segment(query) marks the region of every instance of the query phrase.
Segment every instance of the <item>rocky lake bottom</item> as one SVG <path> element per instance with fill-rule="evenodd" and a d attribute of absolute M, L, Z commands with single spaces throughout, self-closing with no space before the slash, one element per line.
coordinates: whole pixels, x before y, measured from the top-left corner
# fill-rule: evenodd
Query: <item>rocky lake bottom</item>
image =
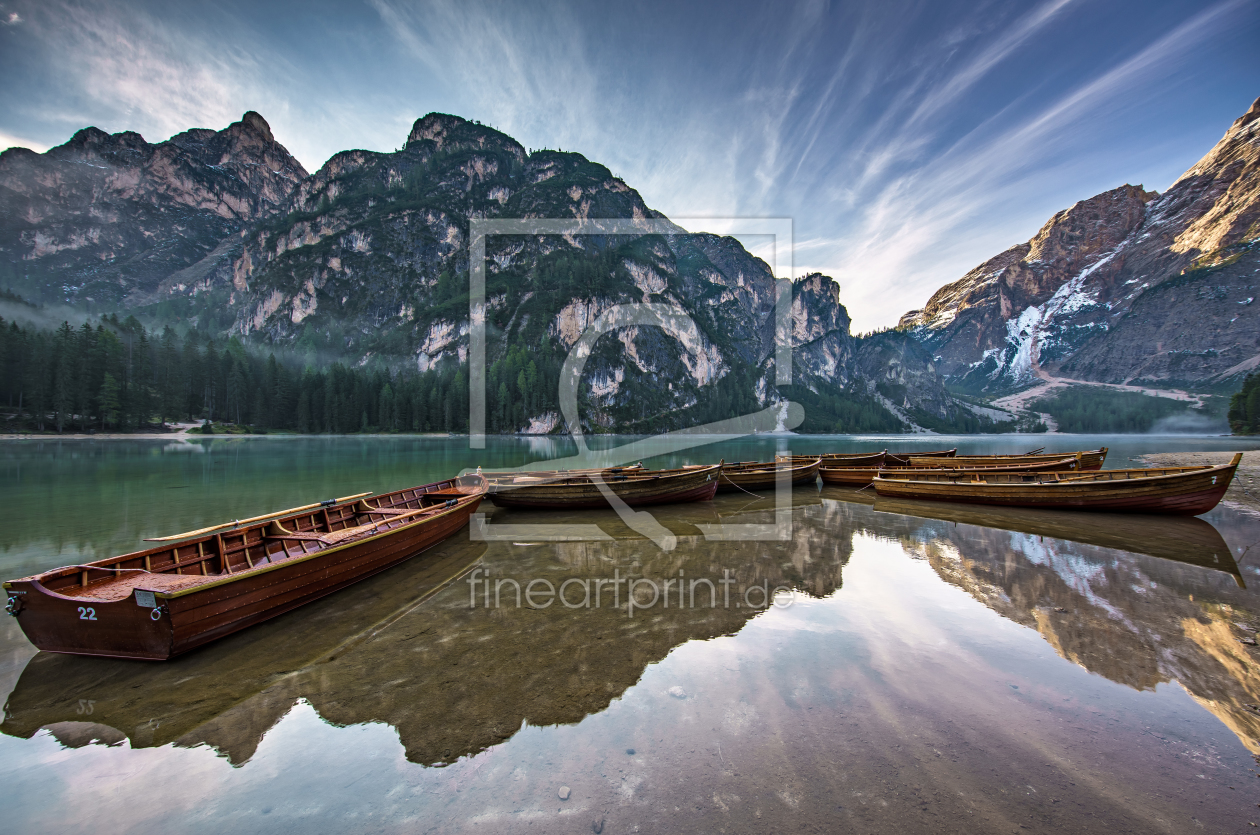
<path fill-rule="evenodd" d="M 872 491 L 813 486 L 782 495 L 720 494 L 715 501 L 650 509 L 675 540 L 665 551 L 609 511 L 531 512 L 482 506 L 482 519 L 436 548 L 372 579 L 167 663 L 128 662 L 37 653 L 12 618 L 0 618 L 0 802 L 7 830 L 49 832 L 595 832 L 1245 832 L 1260 821 L 1260 515 L 1232 503 L 1193 519 L 987 509 L 878 499 Z M 142 539 L 338 495 L 391 490 L 444 478 L 465 467 L 504 467 L 575 452 L 567 440 L 490 438 L 486 450 L 469 450 L 467 438 L 217 438 L 200 441 L 17 441 L 0 443 L 0 572 L 6 579 L 140 548 Z M 649 466 L 767 458 L 787 452 L 958 447 L 965 452 L 1111 448 L 1107 467 L 1137 466 L 1139 456 L 1260 448 L 1234 438 L 1116 436 L 871 438 L 787 436 L 728 441 L 652 457 L 652 440 L 599 438 L 606 449 L 637 441 Z"/>

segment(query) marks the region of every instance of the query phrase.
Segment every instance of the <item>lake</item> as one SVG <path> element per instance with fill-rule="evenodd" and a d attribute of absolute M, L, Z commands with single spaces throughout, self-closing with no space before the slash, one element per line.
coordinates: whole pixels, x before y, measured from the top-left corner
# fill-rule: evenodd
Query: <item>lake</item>
<path fill-rule="evenodd" d="M 871 492 L 813 485 L 784 496 L 721 493 L 715 501 L 650 509 L 674 547 L 665 551 L 610 511 L 534 512 L 483 507 L 484 518 L 437 548 L 351 588 L 165 664 L 37 654 L 11 617 L 0 618 L 0 804 L 7 832 L 589 832 L 938 831 L 1243 832 L 1260 822 L 1260 649 L 1260 517 L 1224 506 L 1196 519 L 1023 511 L 879 500 Z M 487 438 L 487 450 L 469 450 L 467 438 L 297 437 L 0 442 L 0 575 L 7 579 L 140 548 L 144 539 L 349 493 L 403 489 L 472 467 L 501 468 L 575 453 L 566 438 Z M 961 453 L 1109 447 L 1108 468 L 1147 452 L 1260 449 L 1260 443 L 1230 438 L 1127 436 L 755 437 L 655 455 L 651 439 L 592 438 L 604 450 L 637 441 L 647 466 L 766 459 L 776 454 L 959 446 Z"/>

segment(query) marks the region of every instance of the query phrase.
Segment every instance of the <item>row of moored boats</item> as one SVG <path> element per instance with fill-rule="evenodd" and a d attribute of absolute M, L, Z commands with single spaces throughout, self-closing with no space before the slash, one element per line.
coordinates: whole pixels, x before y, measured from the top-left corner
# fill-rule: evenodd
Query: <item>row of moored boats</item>
<path fill-rule="evenodd" d="M 636 466 L 587 470 L 481 472 L 377 496 L 358 494 L 152 540 L 156 547 L 84 564 L 70 565 L 4 583 L 10 612 L 35 646 L 48 651 L 156 660 L 167 659 L 302 605 L 393 566 L 437 544 L 463 528 L 486 496 L 503 507 L 568 509 L 646 505 L 711 500 L 718 491 L 753 492 L 816 482 L 862 490 L 872 486 L 879 496 L 999 505 L 1199 515 L 1215 506 L 1229 486 L 1242 455 L 1225 466 L 1103 470 L 1107 449 L 1066 453 L 958 456 L 956 450 L 793 456 L 766 462 L 717 463 L 657 471 Z"/>
<path fill-rule="evenodd" d="M 716 492 L 770 490 L 778 486 L 814 483 L 872 489 L 879 495 L 900 498 L 1012 506 L 1196 515 L 1212 509 L 1224 494 L 1242 457 L 1238 454 L 1228 465 L 1102 470 L 1108 450 L 1102 449 L 1049 454 L 1040 449 L 1019 455 L 957 455 L 956 449 L 924 452 L 881 452 L 784 457 L 775 461 L 689 466 L 678 469 L 650 470 L 640 466 L 599 470 L 485 473 L 491 498 L 497 505 L 554 509 L 604 507 L 618 500 L 630 506 L 711 499 Z"/>

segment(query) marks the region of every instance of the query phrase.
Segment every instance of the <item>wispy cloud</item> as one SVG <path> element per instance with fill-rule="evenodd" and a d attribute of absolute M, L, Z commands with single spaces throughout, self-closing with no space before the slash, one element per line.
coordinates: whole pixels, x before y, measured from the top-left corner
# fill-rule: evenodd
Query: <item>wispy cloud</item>
<path fill-rule="evenodd" d="M 22 47 L 29 66 L 9 62 L 0 100 L 0 141 L 39 147 L 24 137 L 61 141 L 88 123 L 110 130 L 137 129 L 152 141 L 194 126 L 221 127 L 251 108 L 263 113 L 281 141 L 312 170 L 338 149 L 400 146 L 413 119 L 441 109 L 500 128 L 528 146 L 577 150 L 626 179 L 654 207 L 673 217 L 794 217 L 797 273 L 816 268 L 838 277 L 857 328 L 884 326 L 984 259 L 1028 236 L 1049 214 L 1129 177 L 1119 161 L 1162 148 L 1185 121 L 1167 117 L 1159 135 L 1139 136 L 1114 114 L 1145 109 L 1180 116 L 1168 93 L 1213 58 L 1233 29 L 1257 28 L 1254 4 L 1232 0 L 1177 15 L 1177 8 L 1046 0 L 1027 6 L 979 1 L 766 4 L 733 0 L 718 10 L 661 0 L 603 6 L 558 0 L 503 4 L 478 0 L 369 0 L 364 8 L 331 4 L 318 15 L 275 15 L 285 23 L 261 23 L 244 8 L 217 3 L 146 5 L 109 0 L 2 0 L 0 18 L 5 43 Z M 1077 43 L 1099 19 L 1112 23 L 1103 48 Z M 1194 82 L 1199 90 L 1219 82 L 1220 62 Z"/>
<path fill-rule="evenodd" d="M 829 255 L 816 246 L 815 261 L 841 280 L 862 328 L 894 322 L 897 313 L 922 304 L 934 289 L 956 278 L 999 249 L 983 249 L 977 258 L 974 246 L 960 244 L 960 235 L 970 242 L 975 240 L 975 220 L 1003 206 L 1018 207 L 1019 200 L 1038 190 L 1051 188 L 1056 177 L 1079 160 L 1060 158 L 1064 139 L 1077 132 L 1100 111 L 1120 103 L 1131 104 L 1135 91 L 1157 89 L 1154 83 L 1176 73 L 1182 60 L 1219 29 L 1242 4 L 1237 0 L 1228 0 L 1202 12 L 1096 78 L 1076 87 L 1029 117 L 1006 126 L 998 113 L 943 151 L 923 160 L 904 174 L 883 179 L 862 210 L 859 224 L 848 234 L 839 234 Z M 951 77 L 940 86 L 955 90 L 959 83 Z M 906 137 L 894 136 L 892 142 L 906 142 Z M 911 138 L 925 147 L 931 141 Z M 1005 240 L 1001 248 L 1019 241 Z"/>
<path fill-rule="evenodd" d="M 260 111 L 271 124 L 275 135 L 312 171 L 335 151 L 358 147 L 393 149 L 405 138 L 406 115 L 383 114 L 378 97 L 357 88 L 329 99 L 323 95 L 320 76 L 308 66 L 297 66 L 282 47 L 286 40 L 254 27 L 252 22 L 210 5 L 194 7 L 203 15 L 199 18 L 160 14 L 161 7 L 151 8 L 114 2 L 81 3 L 74 0 L 46 0 L 23 11 L 27 42 L 37 45 L 46 61 L 40 77 L 61 94 L 19 99 L 19 107 L 28 119 L 52 125 L 66 137 L 89 123 L 110 131 L 136 130 L 153 142 L 193 127 L 223 128 L 250 109 Z"/>
<path fill-rule="evenodd" d="M 134 118 L 160 139 L 193 126 L 221 125 L 240 116 L 241 75 L 253 65 L 250 55 L 228 43 L 213 51 L 198 38 L 133 9 L 107 4 L 85 6 L 50 0 L 33 13 L 29 21 L 30 36 L 40 39 L 47 49 L 61 59 L 57 71 L 77 86 L 85 97 L 106 104 L 122 116 Z"/>
<path fill-rule="evenodd" d="M 369 0 L 390 31 L 405 44 L 414 59 L 423 62 L 431 73 L 459 90 L 468 107 L 467 117 L 490 119 L 508 133 L 550 137 L 548 147 L 571 145 L 587 131 L 589 114 L 598 109 L 596 89 L 598 73 L 587 51 L 589 40 L 572 17 L 557 7 L 532 8 L 504 6 L 476 10 L 465 3 L 440 0 L 420 7 L 383 0 Z"/>

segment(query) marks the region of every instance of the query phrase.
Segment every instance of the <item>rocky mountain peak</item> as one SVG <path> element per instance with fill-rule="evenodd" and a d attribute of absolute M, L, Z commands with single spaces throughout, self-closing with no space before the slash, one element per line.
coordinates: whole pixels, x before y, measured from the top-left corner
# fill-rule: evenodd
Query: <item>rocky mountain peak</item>
<path fill-rule="evenodd" d="M 227 237 L 276 210 L 308 172 L 273 136 L 264 118 L 251 111 L 223 130 L 191 129 L 154 145 L 132 130 L 110 135 L 92 126 L 79 131 L 66 143 L 43 154 L 25 153 L 0 156 L 0 271 L 22 276 L 27 293 L 33 297 L 72 303 L 80 298 L 96 303 L 148 298 L 165 277 L 198 261 Z"/>
<path fill-rule="evenodd" d="M 1029 242 L 1028 260 L 1048 263 L 1066 260 L 1074 264 L 1112 247 L 1141 222 L 1147 203 L 1158 196 L 1158 192 L 1148 192 L 1140 185 L 1135 186 L 1127 184 L 1077 203 L 1073 206 L 1054 215 Z"/>
<path fill-rule="evenodd" d="M 73 148 L 94 147 L 102 145 L 110 139 L 109 134 L 92 125 L 75 132 L 71 138 L 62 148 Z"/>
<path fill-rule="evenodd" d="M 981 390 L 1025 385 L 1041 374 L 1063 373 L 1078 379 L 1118 382 L 1134 380 L 1191 382 L 1195 379 L 1234 372 L 1253 360 L 1260 368 L 1260 322 L 1252 312 L 1257 241 L 1260 235 L 1260 106 L 1260 99 L 1230 127 L 1218 144 L 1162 195 L 1131 184 L 1102 193 L 1053 216 L 1027 244 L 1014 247 L 939 290 L 922 310 L 907 313 L 900 323 L 934 353 L 939 367 L 948 376 Z M 1195 310 L 1195 328 L 1185 327 L 1190 309 Z"/>
<path fill-rule="evenodd" d="M 492 128 L 448 114 L 430 113 L 415 122 L 404 147 L 407 150 L 427 150 L 448 152 L 474 150 L 506 150 L 519 160 L 525 159 L 525 149 L 514 139 Z"/>
<path fill-rule="evenodd" d="M 923 309 L 905 314 L 898 325 L 904 329 L 922 329 L 922 338 L 939 346 L 965 332 L 962 343 L 973 347 L 961 358 L 969 365 L 1005 342 L 1005 331 L 991 328 L 1028 307 L 1046 302 L 1071 278 L 1108 256 L 1144 219 L 1147 204 L 1158 195 L 1141 187 L 1127 184 L 1082 201 L 1052 216 L 1028 242 L 1015 246 L 975 268 L 963 278 L 938 290 Z"/>
<path fill-rule="evenodd" d="M 1182 201 L 1190 216 L 1170 248 L 1175 252 L 1201 256 L 1260 235 L 1260 99 L 1257 99 L 1243 116 L 1236 120 L 1215 147 L 1180 178 L 1168 192 L 1180 192 L 1191 201 Z"/>
<path fill-rule="evenodd" d="M 264 141 L 269 143 L 275 141 L 268 123 L 259 113 L 251 110 L 243 114 L 241 121 L 230 126 L 227 130 L 231 131 L 235 129 L 239 126 L 242 130 L 247 128 L 258 135 Z"/>

